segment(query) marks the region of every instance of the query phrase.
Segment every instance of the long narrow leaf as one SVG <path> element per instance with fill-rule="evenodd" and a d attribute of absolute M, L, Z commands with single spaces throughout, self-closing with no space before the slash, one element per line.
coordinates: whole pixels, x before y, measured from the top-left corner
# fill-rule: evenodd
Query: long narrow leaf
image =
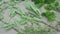
<path fill-rule="evenodd" d="M 29 2 L 25 2 L 25 7 L 30 10 L 30 13 L 35 13 L 32 15 L 36 14 L 36 18 L 38 15 L 39 19 L 41 15 L 39 14 L 41 14 L 39 10 L 35 5 L 28 1 Z"/>

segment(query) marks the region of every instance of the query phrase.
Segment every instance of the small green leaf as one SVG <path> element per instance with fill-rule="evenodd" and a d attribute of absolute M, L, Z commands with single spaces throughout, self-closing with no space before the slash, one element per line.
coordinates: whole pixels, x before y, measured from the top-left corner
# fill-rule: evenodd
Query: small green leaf
<path fill-rule="evenodd" d="M 59 3 L 56 1 L 52 2 L 54 3 L 49 4 L 48 3 L 46 7 L 45 5 L 45 9 L 48 10 L 58 10 L 59 12 L 59 7 L 58 9 Z"/>
<path fill-rule="evenodd" d="M 41 13 L 46 17 L 48 17 L 46 18 L 50 21 L 55 20 L 55 16 L 56 17 L 54 12 L 50 12 L 48 11 L 44 13 Z"/>
<path fill-rule="evenodd" d="M 43 32 L 46 34 L 50 34 L 50 32 Z"/>
<path fill-rule="evenodd" d="M 5 4 L 4 7 L 10 9 L 12 8 L 12 6 L 8 4 Z"/>
<path fill-rule="evenodd" d="M 15 12 L 17 11 L 14 9 L 13 8 L 10 12 L 10 15 L 8 16 L 13 17 L 17 14 Z"/>
<path fill-rule="evenodd" d="M 44 5 L 45 0 L 32 0 L 37 6 L 38 8 L 42 7 L 43 3 Z"/>
<path fill-rule="evenodd" d="M 17 5 L 22 1 L 20 0 L 10 0 L 10 5 L 12 6 Z"/>
<path fill-rule="evenodd" d="M 19 32 L 16 34 L 24 34 L 20 32 Z"/>
<path fill-rule="evenodd" d="M 1 16 L 0 14 L 0 20 L 4 19 L 3 18 L 2 14 Z"/>
<path fill-rule="evenodd" d="M 44 3 L 46 1 L 44 0 L 32 0 L 35 4 Z"/>
<path fill-rule="evenodd" d="M 4 12 L 3 11 L 2 7 L 1 9 L 0 7 L 0 13 Z"/>
<path fill-rule="evenodd" d="M 8 30 L 10 30 L 13 26 L 14 25 L 8 23 L 4 25 L 4 28 Z"/>
<path fill-rule="evenodd" d="M 26 13 L 20 9 L 17 8 L 16 11 L 16 13 L 20 15 L 20 16 L 25 15 L 26 15 Z"/>
<path fill-rule="evenodd" d="M 44 7 L 46 8 L 44 9 L 48 10 L 52 10 L 52 9 L 51 5 L 48 5 Z"/>
<path fill-rule="evenodd" d="M 21 19 L 16 22 L 20 24 L 25 24 L 27 20 L 25 19 Z"/>
<path fill-rule="evenodd" d="M 4 1 L 0 0 L 0 6 L 4 3 L 2 2 Z"/>
<path fill-rule="evenodd" d="M 56 10 L 60 12 L 60 6 L 57 6 Z"/>
<path fill-rule="evenodd" d="M 56 1 L 57 0 L 45 0 L 46 5 L 47 4 L 50 4 Z"/>
<path fill-rule="evenodd" d="M 24 4 L 27 9 L 31 11 L 28 12 L 30 13 L 34 16 L 40 18 L 41 15 L 39 14 L 41 14 L 38 8 L 32 3 L 28 1 L 29 2 L 25 2 L 25 4 Z"/>

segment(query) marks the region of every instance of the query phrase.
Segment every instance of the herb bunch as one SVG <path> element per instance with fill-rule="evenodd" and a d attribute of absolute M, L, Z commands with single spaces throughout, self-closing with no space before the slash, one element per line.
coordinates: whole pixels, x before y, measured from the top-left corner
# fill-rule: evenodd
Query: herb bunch
<path fill-rule="evenodd" d="M 49 25 L 43 21 L 41 21 L 41 18 L 44 16 L 48 19 L 48 21 L 52 21 L 55 20 L 56 17 L 54 12 L 50 12 L 50 10 L 57 10 L 60 11 L 60 6 L 59 6 L 59 3 L 56 0 L 32 0 L 34 3 L 31 3 L 31 1 L 26 1 L 24 2 L 24 7 L 28 10 L 28 13 L 25 12 L 22 10 L 20 8 L 14 7 L 16 5 L 20 3 L 20 0 L 12 0 L 10 1 L 10 4 L 8 4 L 8 6 L 6 5 L 6 7 L 9 7 L 7 9 L 10 9 L 10 13 L 9 14 L 10 19 L 11 19 L 16 16 L 17 13 L 20 16 L 20 18 L 13 21 L 13 23 L 11 25 L 10 22 L 8 23 L 1 20 L 3 19 L 3 16 L 1 14 L 3 12 L 3 9 L 0 9 L 0 21 L 2 21 L 4 23 L 4 28 L 6 28 L 7 30 L 9 30 L 13 28 L 15 30 L 18 32 L 18 34 L 50 34 L 51 29 L 57 30 L 57 28 L 53 27 L 54 26 Z M 31 27 L 30 27 L 27 25 L 28 27 L 25 27 L 25 30 L 22 30 L 23 31 L 23 33 L 21 33 L 20 28 L 19 27 L 20 25 L 24 25 L 30 22 L 32 24 Z M 44 4 L 48 4 L 44 7 L 46 9 L 46 12 L 44 12 L 43 13 L 39 9 L 41 6 L 43 6 Z M 38 28 L 35 30 L 35 28 L 33 27 L 34 24 L 38 25 Z M 40 6 L 39 8 L 37 6 Z M 38 5 L 36 6 L 36 5 Z M 42 16 L 42 15 L 44 15 Z M 15 28 L 15 27 L 17 27 Z M 16 29 L 16 28 L 18 28 Z M 49 29 L 47 30 L 47 29 Z M 34 4 L 35 3 L 35 4 Z M 17 31 L 18 30 L 18 31 Z"/>

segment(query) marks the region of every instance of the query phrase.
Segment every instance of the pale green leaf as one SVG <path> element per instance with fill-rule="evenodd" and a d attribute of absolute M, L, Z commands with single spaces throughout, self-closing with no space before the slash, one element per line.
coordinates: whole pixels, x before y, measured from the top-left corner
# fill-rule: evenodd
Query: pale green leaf
<path fill-rule="evenodd" d="M 4 25 L 4 28 L 8 30 L 10 30 L 13 26 L 14 25 L 8 23 Z"/>
<path fill-rule="evenodd" d="M 3 3 L 3 1 L 0 1 L 0 5 L 4 4 Z"/>
<path fill-rule="evenodd" d="M 22 16 L 22 15 L 26 15 L 25 12 L 20 9 L 15 9 L 17 10 L 16 13 Z"/>
<path fill-rule="evenodd" d="M 15 12 L 17 11 L 15 9 L 11 9 L 10 14 L 10 15 L 8 16 L 13 17 L 17 14 Z"/>
<path fill-rule="evenodd" d="M 18 20 L 17 19 L 16 24 L 20 24 L 18 25 L 23 24 L 24 24 L 28 21 L 27 20 L 22 18 Z"/>
<path fill-rule="evenodd" d="M 32 3 L 28 1 L 29 2 L 25 2 L 25 4 L 24 4 L 27 9 L 31 11 L 29 12 L 34 15 L 36 17 L 40 18 L 41 15 L 39 14 L 41 14 L 38 8 Z"/>
<path fill-rule="evenodd" d="M 0 20 L 4 19 L 3 18 L 2 14 L 1 16 L 0 14 Z"/>

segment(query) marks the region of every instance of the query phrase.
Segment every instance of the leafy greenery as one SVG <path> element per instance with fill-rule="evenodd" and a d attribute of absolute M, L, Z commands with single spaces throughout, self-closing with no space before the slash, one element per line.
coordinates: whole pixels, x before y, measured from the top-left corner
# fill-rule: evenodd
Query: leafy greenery
<path fill-rule="evenodd" d="M 19 4 L 21 0 L 10 0 L 10 1 L 11 4 L 9 4 L 13 6 Z"/>
<path fill-rule="evenodd" d="M 44 4 L 45 0 L 37 0 L 39 1 L 35 0 L 31 0 L 38 6 L 38 8 L 42 6 Z"/>
<path fill-rule="evenodd" d="M 49 4 L 54 2 L 55 1 L 57 0 L 45 0 L 45 3 Z"/>
<path fill-rule="evenodd" d="M 2 2 L 4 1 L 0 0 L 0 6 L 4 3 Z"/>
<path fill-rule="evenodd" d="M 49 11 L 42 13 L 43 16 L 44 14 L 45 18 L 46 16 L 49 21 L 55 20 L 55 16 L 56 17 L 54 12 L 50 12 Z"/>
<path fill-rule="evenodd" d="M 45 6 L 45 9 L 48 10 L 52 10 L 53 8 L 52 9 L 51 5 L 49 5 Z"/>
<path fill-rule="evenodd" d="M 29 13 L 30 13 L 35 17 L 41 18 L 39 17 L 41 17 L 40 14 L 41 14 L 39 10 L 35 5 L 30 2 L 25 2 L 25 6 L 29 11 L 30 9 Z"/>
<path fill-rule="evenodd" d="M 34 1 L 35 4 L 44 3 L 46 1 L 44 0 L 37 0 L 39 1 L 35 0 L 31 0 Z"/>
<path fill-rule="evenodd" d="M 56 7 L 60 5 L 59 4 L 57 0 L 37 0 L 39 1 L 35 0 L 31 0 L 39 7 L 40 7 L 44 4 L 47 4 L 47 6 L 45 6 L 45 9 L 50 10 L 55 10 L 60 11 L 58 7 Z"/>
<path fill-rule="evenodd" d="M 0 13 L 4 12 L 3 11 L 2 7 L 1 9 L 0 7 Z"/>
<path fill-rule="evenodd" d="M 60 4 L 56 1 L 50 4 L 47 4 L 45 7 L 46 10 L 55 10 L 59 11 L 59 7 L 58 9 L 59 5 Z"/>
<path fill-rule="evenodd" d="M 4 19 L 3 18 L 2 14 L 1 16 L 0 14 L 0 20 Z"/>
<path fill-rule="evenodd" d="M 3 25 L 5 26 L 3 27 L 7 30 L 9 30 L 14 26 L 11 24 L 7 23 Z"/>
<path fill-rule="evenodd" d="M 57 6 L 56 10 L 60 12 L 60 6 Z"/>
<path fill-rule="evenodd" d="M 15 11 L 16 13 L 15 9 L 13 9 L 10 11 L 10 15 L 8 16 L 13 17 L 16 15 Z"/>
<path fill-rule="evenodd" d="M 22 32 L 18 32 L 18 34 L 50 34 L 50 32 L 49 31 L 45 31 L 45 29 L 44 28 L 43 25 L 41 25 L 38 27 L 34 28 L 33 25 L 32 25 L 29 27 L 29 26 L 26 26 L 25 29 Z M 45 28 L 47 27 L 45 26 Z M 24 32 L 22 33 L 22 32 Z M 41 26 L 42 26 L 42 27 Z M 41 28 L 40 27 L 41 27 Z"/>
<path fill-rule="evenodd" d="M 21 33 L 21 31 L 18 31 L 18 34 L 50 34 L 50 31 L 51 29 L 50 28 L 55 29 L 53 27 L 50 27 L 51 26 L 45 23 L 45 22 L 41 22 L 41 19 L 44 15 L 49 21 L 52 21 L 55 20 L 56 17 L 54 12 L 50 12 L 50 10 L 57 10 L 60 11 L 60 6 L 59 6 L 59 3 L 56 0 L 32 0 L 30 1 L 30 0 L 27 0 L 24 3 L 25 8 L 29 10 L 27 12 L 25 12 L 19 8 L 18 9 L 16 5 L 18 5 L 21 2 L 21 0 L 10 0 L 8 3 L 9 3 L 4 5 L 4 7 L 6 7 L 8 9 L 10 8 L 10 13 L 9 13 L 9 17 L 11 17 L 11 18 L 14 17 L 17 14 L 20 16 L 19 19 L 13 20 L 13 23 L 11 25 L 10 22 L 9 23 L 6 22 L 6 23 L 1 20 L 3 19 L 3 15 L 1 15 L 3 11 L 3 9 L 0 9 L 0 21 L 2 21 L 3 23 L 5 23 L 4 25 L 4 28 L 6 28 L 7 30 L 9 30 L 13 28 L 14 29 L 14 27 L 17 27 L 17 30 L 19 30 L 20 28 L 19 28 L 20 25 L 24 25 L 30 22 L 32 25 L 30 27 L 27 25 L 28 27 L 25 27 L 25 30 L 22 30 L 22 33 Z M 48 10 L 48 11 L 41 13 L 41 11 L 39 9 L 41 6 L 43 6 L 44 4 L 46 4 L 46 6 L 44 6 L 45 9 Z M 33 26 L 34 24 L 37 24 L 38 25 L 38 27 L 34 28 L 34 26 Z M 0 1 L 0 5 L 2 5 L 3 2 Z M 40 6 L 39 8 L 37 6 Z M 34 3 L 31 3 L 34 2 Z M 31 2 L 31 1 L 33 1 Z M 34 3 L 36 3 L 34 4 Z M 41 15 L 41 14 L 43 14 Z M 43 16 L 42 16 L 43 15 Z M 42 17 L 41 17 L 42 16 Z"/>
<path fill-rule="evenodd" d="M 3 16 L 1 14 L 3 11 L 2 7 L 1 9 L 0 7 L 0 20 L 4 19 L 3 18 Z"/>

